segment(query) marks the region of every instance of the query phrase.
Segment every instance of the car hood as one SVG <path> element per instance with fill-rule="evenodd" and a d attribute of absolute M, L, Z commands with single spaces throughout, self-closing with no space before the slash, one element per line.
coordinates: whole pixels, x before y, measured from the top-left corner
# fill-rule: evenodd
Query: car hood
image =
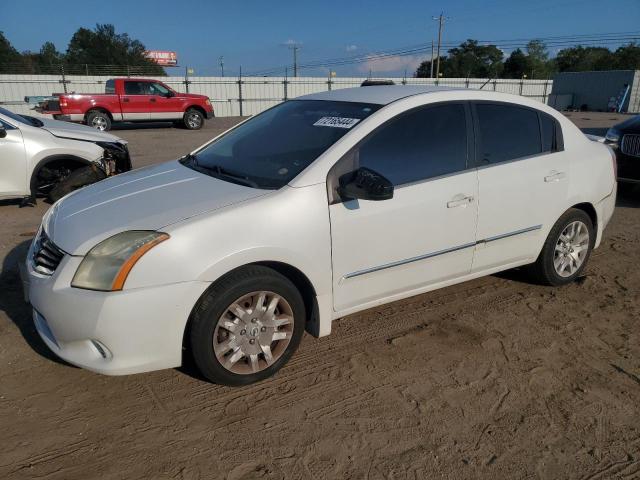
<path fill-rule="evenodd" d="M 189 169 L 176 161 L 137 170 L 115 176 L 76 191 L 55 204 L 44 219 L 44 228 L 51 239 L 59 248 L 72 255 L 84 255 L 99 242 L 118 233 L 129 230 L 159 230 L 166 226 L 197 215 L 267 194 L 271 191 L 251 188 L 217 179 Z"/>
<path fill-rule="evenodd" d="M 636 115 L 628 119 L 621 123 L 614 126 L 617 129 L 626 132 L 624 133 L 629 133 L 633 132 L 640 131 L 640 115 Z"/>
<path fill-rule="evenodd" d="M 125 143 L 123 140 L 116 136 L 105 132 L 101 132 L 88 126 L 79 124 L 38 117 L 38 120 L 42 121 L 43 125 L 41 128 L 46 130 L 57 137 L 68 138 L 94 142 L 121 142 Z"/>

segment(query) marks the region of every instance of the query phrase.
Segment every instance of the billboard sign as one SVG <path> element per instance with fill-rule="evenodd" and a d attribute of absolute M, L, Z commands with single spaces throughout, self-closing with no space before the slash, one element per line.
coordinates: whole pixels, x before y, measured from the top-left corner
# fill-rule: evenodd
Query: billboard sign
<path fill-rule="evenodd" d="M 145 57 L 153 61 L 159 65 L 166 66 L 177 66 L 177 53 L 174 51 L 167 51 L 151 50 L 145 52 Z"/>

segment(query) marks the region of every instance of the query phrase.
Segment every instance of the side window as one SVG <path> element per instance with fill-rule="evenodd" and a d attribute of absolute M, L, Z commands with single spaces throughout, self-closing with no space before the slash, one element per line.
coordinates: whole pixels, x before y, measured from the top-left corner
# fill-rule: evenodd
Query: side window
<path fill-rule="evenodd" d="M 163 85 L 159 83 L 150 83 L 149 86 L 149 94 L 154 95 L 162 96 L 166 96 L 168 94 L 169 90 Z"/>
<path fill-rule="evenodd" d="M 537 111 L 530 109 L 509 105 L 477 103 L 476 110 L 479 124 L 478 161 L 480 165 L 491 164 L 521 158 L 542 153 L 540 127 Z"/>
<path fill-rule="evenodd" d="M 542 139 L 542 152 L 555 152 L 563 150 L 563 144 L 561 128 L 558 122 L 552 116 L 539 111 Z"/>
<path fill-rule="evenodd" d="M 465 108 L 463 104 L 443 104 L 434 106 L 420 108 L 401 115 L 385 124 L 375 131 L 356 148 L 354 162 L 356 167 L 367 167 L 383 175 L 397 186 L 467 169 L 467 132 Z"/>
<path fill-rule="evenodd" d="M 144 95 L 148 94 L 148 82 L 132 81 L 125 81 L 124 84 L 125 95 Z"/>
<path fill-rule="evenodd" d="M 107 80 L 105 84 L 105 94 L 115 94 L 115 82 L 112 78 L 111 80 Z"/>

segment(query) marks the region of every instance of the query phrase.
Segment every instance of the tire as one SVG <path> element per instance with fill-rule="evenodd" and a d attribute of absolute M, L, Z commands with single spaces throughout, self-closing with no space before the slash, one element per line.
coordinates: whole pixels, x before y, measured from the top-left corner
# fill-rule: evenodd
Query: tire
<path fill-rule="evenodd" d="M 247 266 L 226 275 L 216 282 L 201 298 L 194 310 L 189 327 L 189 344 L 195 364 L 203 376 L 211 382 L 229 386 L 237 386 L 251 384 L 272 376 L 286 363 L 296 350 L 304 333 L 306 315 L 304 303 L 301 294 L 292 282 L 274 270 L 261 266 Z M 274 296 L 278 297 L 273 315 L 269 313 Z M 261 309 L 257 307 L 261 294 L 265 294 Z"/>
<path fill-rule="evenodd" d="M 197 130 L 201 129 L 204 124 L 204 116 L 200 110 L 194 108 L 190 108 L 186 110 L 183 116 L 183 124 L 185 128 L 192 130 Z"/>
<path fill-rule="evenodd" d="M 107 131 L 111 130 L 112 122 L 109 114 L 103 111 L 97 110 L 91 110 L 86 116 L 86 121 L 87 125 L 96 129 L 100 131 Z"/>
<path fill-rule="evenodd" d="M 529 267 L 530 274 L 540 283 L 552 286 L 559 286 L 569 284 L 582 274 L 586 266 L 595 242 L 595 233 L 592 221 L 588 214 L 581 210 L 573 208 L 565 212 L 553 226 L 545 242 L 536 262 Z M 577 226 L 573 238 L 570 228 L 573 225 Z M 563 241 L 568 238 L 569 242 Z"/>
<path fill-rule="evenodd" d="M 54 186 L 48 194 L 48 198 L 51 202 L 55 202 L 69 193 L 87 185 L 97 182 L 105 178 L 107 174 L 95 165 L 92 165 L 79 168 L 73 171 L 66 177 Z"/>

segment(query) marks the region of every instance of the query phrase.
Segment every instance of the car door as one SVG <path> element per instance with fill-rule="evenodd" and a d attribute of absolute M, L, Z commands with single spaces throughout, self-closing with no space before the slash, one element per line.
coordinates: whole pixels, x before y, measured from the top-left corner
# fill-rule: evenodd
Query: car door
<path fill-rule="evenodd" d="M 124 80 L 124 95 L 121 96 L 121 105 L 123 120 L 128 121 L 142 121 L 150 119 L 150 114 L 151 104 L 150 100 L 152 97 L 149 93 L 149 82 L 137 80 Z"/>
<path fill-rule="evenodd" d="M 9 197 L 25 195 L 29 193 L 27 177 L 27 171 L 26 156 L 23 137 L 21 131 L 16 127 L 4 121 L 0 120 L 0 125 L 4 130 L 4 136 L 0 136 L 0 197 Z"/>
<path fill-rule="evenodd" d="M 174 120 L 182 118 L 183 114 L 183 100 L 177 96 L 166 86 L 159 82 L 154 82 L 149 84 L 149 92 L 151 96 L 150 101 L 151 105 L 150 114 L 152 120 L 157 120 L 161 119 Z"/>
<path fill-rule="evenodd" d="M 563 150 L 561 129 L 557 121 L 547 114 L 534 109 L 507 103 L 476 102 L 473 106 L 477 136 L 476 140 L 477 150 L 479 193 L 479 211 L 476 250 L 473 265 L 473 272 L 535 260 L 543 238 L 565 209 L 568 195 L 569 171 L 568 157 Z"/>
<path fill-rule="evenodd" d="M 413 109 L 385 123 L 370 134 L 332 168 L 328 178 L 332 248 L 334 308 L 341 311 L 404 295 L 430 285 L 467 274 L 471 268 L 477 216 L 477 173 L 470 165 L 470 112 L 466 103 L 443 103 Z M 339 176 L 360 167 L 368 167 L 390 180 L 394 186 L 393 199 L 381 201 L 353 200 L 342 201 L 333 188 Z"/>

